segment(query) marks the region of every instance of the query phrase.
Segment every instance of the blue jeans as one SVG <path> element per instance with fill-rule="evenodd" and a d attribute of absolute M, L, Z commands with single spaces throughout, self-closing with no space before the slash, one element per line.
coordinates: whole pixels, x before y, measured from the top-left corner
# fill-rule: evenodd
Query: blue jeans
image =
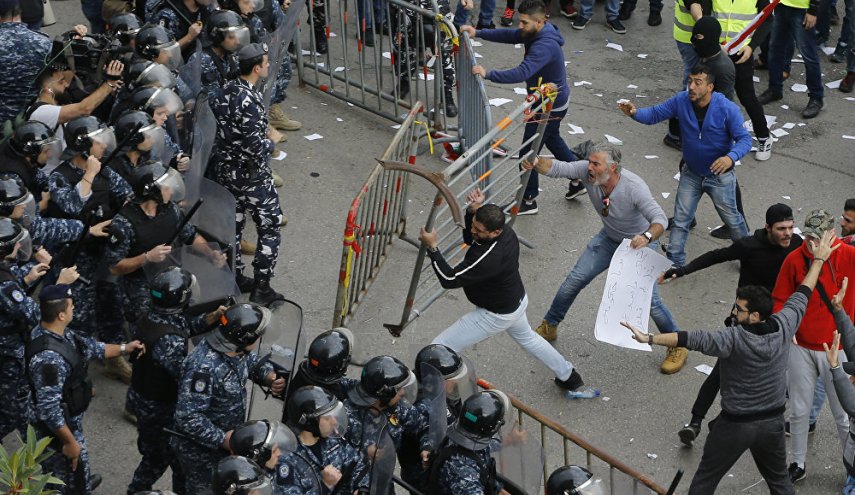
<path fill-rule="evenodd" d="M 667 254 L 669 259 L 678 267 L 685 265 L 685 245 L 687 240 L 690 224 L 695 215 L 698 203 L 705 192 L 710 197 L 721 219 L 730 230 L 732 239 L 736 240 L 749 234 L 743 215 L 737 210 L 736 191 L 736 177 L 733 169 L 717 176 L 702 177 L 691 171 L 685 164 L 681 170 L 681 175 L 676 194 L 674 219 L 670 235 L 670 242 Z"/>
<path fill-rule="evenodd" d="M 543 137 L 540 148 L 537 153 L 545 146 L 554 155 L 556 159 L 563 161 L 574 161 L 579 159 L 570 149 L 560 135 L 561 129 L 561 121 L 568 111 L 566 110 L 551 113 L 547 124 L 545 128 Z M 533 170 L 529 177 L 524 196 L 525 199 L 530 200 L 536 198 L 539 193 L 539 177 L 537 172 Z M 538 121 L 542 118 L 542 114 L 537 114 L 524 128 L 523 143 L 536 134 L 538 125 Z M 530 149 L 532 145 L 525 145 L 520 152 L 520 156 L 525 155 Z"/>
<path fill-rule="evenodd" d="M 496 1 L 497 0 L 481 0 L 478 21 L 477 25 L 488 25 L 492 22 Z M 469 11 L 464 8 L 462 2 L 459 2 L 456 9 L 453 23 L 459 26 L 468 22 L 469 18 Z"/>
<path fill-rule="evenodd" d="M 358 18 L 361 26 L 362 19 L 365 19 L 365 25 L 366 29 L 373 29 L 374 25 L 381 26 L 384 24 L 386 11 L 386 3 L 380 0 L 358 0 L 357 3 Z M 366 16 L 366 11 L 368 11 L 373 9 L 373 16 L 369 11 L 369 15 Z"/>
<path fill-rule="evenodd" d="M 591 281 L 608 268 L 614 253 L 620 244 L 607 236 L 605 230 L 601 229 L 590 241 L 572 269 L 559 288 L 544 319 L 551 325 L 557 325 L 561 322 L 580 291 L 588 285 Z M 654 284 L 652 296 L 650 315 L 661 333 L 667 333 L 679 331 L 670 311 L 661 300 L 659 295 L 658 284 Z M 659 242 L 655 241 L 649 247 L 656 250 Z"/>
<path fill-rule="evenodd" d="M 824 95 L 815 29 L 805 30 L 802 24 L 806 10 L 793 8 L 780 4 L 775 9 L 770 45 L 769 68 L 769 89 L 778 92 L 783 92 L 783 70 L 786 62 L 785 58 L 786 40 L 792 39 L 802 55 L 804 62 L 809 96 L 813 98 L 822 99 Z"/>
<path fill-rule="evenodd" d="M 606 0 L 605 7 L 606 17 L 608 21 L 610 21 L 618 18 L 620 5 L 620 0 Z M 580 0 L 580 4 L 579 15 L 585 19 L 589 19 L 592 17 L 595 0 Z"/>
<path fill-rule="evenodd" d="M 102 17 L 102 0 L 81 0 L 81 9 L 84 15 L 90 24 L 90 32 L 94 34 L 105 34 L 105 24 Z"/>

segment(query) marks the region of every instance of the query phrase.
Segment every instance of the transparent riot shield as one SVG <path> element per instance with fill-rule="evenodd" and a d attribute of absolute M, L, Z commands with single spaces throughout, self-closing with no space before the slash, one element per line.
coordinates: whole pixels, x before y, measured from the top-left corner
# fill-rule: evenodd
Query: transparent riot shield
<path fill-rule="evenodd" d="M 427 406 L 429 427 L 428 434 L 431 445 L 434 449 L 438 448 L 445 436 L 449 422 L 449 414 L 446 402 L 446 391 L 444 378 L 438 370 L 429 364 L 422 363 L 420 369 L 421 380 L 419 384 L 420 388 L 419 399 Z"/>
<path fill-rule="evenodd" d="M 302 331 L 303 315 L 301 306 L 287 299 L 283 304 L 276 309 L 266 331 L 262 336 L 256 349 L 259 357 L 258 366 L 268 363 L 272 365 L 277 378 L 284 378 L 288 384 L 291 375 L 297 363 L 303 358 Z M 247 417 L 282 418 L 283 403 L 277 401 L 268 401 L 264 404 L 265 400 L 272 395 L 268 388 L 254 384 L 250 394 L 250 399 L 247 411 Z M 287 395 L 287 387 L 283 397 Z"/>
<path fill-rule="evenodd" d="M 195 42 L 195 48 L 193 53 L 188 62 L 183 65 L 179 68 L 178 75 L 183 82 L 187 86 L 185 90 L 187 94 L 181 94 L 182 100 L 186 96 L 190 95 L 191 99 L 195 99 L 201 90 L 201 69 L 202 47 L 201 39 L 197 38 Z"/>
<path fill-rule="evenodd" d="M 388 426 L 384 414 L 373 417 L 375 421 L 370 427 L 371 433 L 374 443 L 366 447 L 365 451 L 367 460 L 370 465 L 370 482 L 369 495 L 388 495 L 393 492 L 393 479 L 397 458 L 397 454 L 394 443 L 388 432 Z M 354 487 L 359 486 L 356 481 Z M 370 428 L 366 428 L 367 433 Z"/>
<path fill-rule="evenodd" d="M 193 114 L 193 144 L 189 168 L 184 174 L 188 203 L 192 204 L 200 195 L 201 180 L 205 177 L 217 130 L 216 120 L 209 106 L 207 95 L 201 94 L 196 101 Z"/>
<path fill-rule="evenodd" d="M 269 74 L 264 83 L 263 92 L 262 90 L 265 109 L 270 109 L 274 86 L 285 58 L 290 56 L 288 53 L 287 48 L 297 31 L 297 23 L 300 16 L 305 7 L 306 0 L 294 0 L 285 14 L 284 20 L 270 35 L 268 39 L 264 40 L 267 44 L 269 49 L 268 56 L 270 65 L 269 70 Z"/>
<path fill-rule="evenodd" d="M 493 454 L 496 464 L 497 472 L 506 483 L 508 492 L 529 494 L 534 493 L 542 493 L 543 469 L 545 458 L 543 449 L 536 437 L 520 427 L 517 422 L 506 424 L 503 430 L 502 443 L 501 449 Z"/>
<path fill-rule="evenodd" d="M 191 223 L 196 227 L 198 234 L 202 235 L 208 242 L 215 243 L 219 246 L 219 250 L 226 253 L 228 265 L 233 268 L 237 248 L 235 244 L 236 234 L 236 201 L 232 193 L 219 184 L 203 177 L 199 182 L 198 197 L 182 202 L 186 213 L 193 206 L 198 198 L 203 198 L 204 201 L 191 219 Z"/>

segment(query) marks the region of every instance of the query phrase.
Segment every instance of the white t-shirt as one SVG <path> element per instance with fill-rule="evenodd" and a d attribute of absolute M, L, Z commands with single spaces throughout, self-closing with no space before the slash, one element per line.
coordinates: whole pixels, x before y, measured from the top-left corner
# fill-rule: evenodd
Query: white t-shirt
<path fill-rule="evenodd" d="M 61 148 L 64 152 L 66 145 L 64 138 L 64 133 L 63 126 L 58 124 L 61 108 L 61 106 L 46 104 L 38 107 L 30 116 L 30 120 L 34 120 L 39 121 L 45 124 L 53 130 L 55 135 L 59 140 L 61 144 Z M 59 155 L 49 161 L 43 169 L 46 174 L 50 174 L 60 163 Z"/>

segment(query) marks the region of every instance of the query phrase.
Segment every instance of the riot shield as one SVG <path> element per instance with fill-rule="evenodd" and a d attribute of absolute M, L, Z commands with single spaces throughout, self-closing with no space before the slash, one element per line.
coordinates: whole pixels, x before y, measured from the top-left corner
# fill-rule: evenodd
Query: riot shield
<path fill-rule="evenodd" d="M 370 466 L 370 482 L 369 495 L 388 495 L 393 492 L 393 479 L 397 458 L 397 454 L 394 443 L 388 431 L 388 426 L 385 415 L 380 414 L 371 418 L 375 421 L 365 428 L 366 433 L 370 432 L 373 443 L 365 448 L 366 457 Z M 359 485 L 356 480 L 354 486 Z"/>
<path fill-rule="evenodd" d="M 186 90 L 181 92 L 187 94 L 181 94 L 182 99 L 189 95 L 191 99 L 195 99 L 201 90 L 201 69 L 202 47 L 201 39 L 197 38 L 195 42 L 195 48 L 193 53 L 188 62 L 179 68 L 178 75 L 186 86 Z"/>
<path fill-rule="evenodd" d="M 205 198 L 203 202 L 191 220 L 192 224 L 196 226 L 197 232 L 209 242 L 218 244 L 220 250 L 226 253 L 229 267 L 234 267 L 234 261 L 236 254 L 235 237 L 236 224 L 235 220 L 236 212 L 236 201 L 232 193 L 219 184 L 203 177 L 199 183 L 198 198 Z M 193 201 L 183 201 L 185 209 L 191 208 L 197 199 L 193 197 Z"/>
<path fill-rule="evenodd" d="M 449 421 L 449 415 L 446 403 L 446 395 L 445 382 L 441 373 L 435 367 L 422 362 L 420 370 L 420 395 L 419 400 L 424 402 L 427 406 L 428 414 L 428 422 L 429 426 L 428 433 L 431 445 L 435 449 L 439 447 L 445 436 Z"/>
<path fill-rule="evenodd" d="M 212 151 L 217 130 L 217 124 L 213 113 L 210 108 L 207 95 L 201 94 L 196 101 L 193 114 L 193 129 L 194 133 L 192 153 L 189 168 L 184 174 L 188 203 L 192 204 L 200 195 L 201 180 L 205 176 L 208 164 Z"/>
<path fill-rule="evenodd" d="M 545 460 L 543 448 L 534 435 L 523 429 L 515 422 L 511 424 L 505 423 L 501 449 L 493 454 L 496 464 L 497 472 L 505 479 L 509 481 L 511 486 L 515 486 L 522 489 L 524 493 L 542 493 L 543 473 L 543 467 Z"/>
<path fill-rule="evenodd" d="M 302 359 L 304 351 L 302 347 L 302 325 L 303 319 L 302 308 L 292 301 L 286 300 L 282 305 L 278 307 L 265 332 L 262 336 L 255 351 L 259 357 L 259 366 L 268 363 L 272 365 L 277 376 L 283 378 L 288 382 L 297 362 Z M 269 404 L 261 404 L 271 395 L 269 390 L 254 384 L 250 395 L 250 399 L 247 411 L 247 417 L 261 417 L 280 418 L 282 414 L 282 402 L 268 400 Z M 287 396 L 287 386 L 283 396 Z"/>
<path fill-rule="evenodd" d="M 285 58 L 289 56 L 287 48 L 297 31 L 297 22 L 306 4 L 306 0 L 295 0 L 289 7 L 281 24 L 271 33 L 267 39 L 263 40 L 269 46 L 268 59 L 270 64 L 268 77 L 265 80 L 262 93 L 265 109 L 269 111 L 275 83 Z"/>

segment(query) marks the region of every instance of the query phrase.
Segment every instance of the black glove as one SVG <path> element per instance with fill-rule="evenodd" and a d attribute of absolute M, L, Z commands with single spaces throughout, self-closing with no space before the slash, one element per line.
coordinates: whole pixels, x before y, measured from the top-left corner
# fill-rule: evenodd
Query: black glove
<path fill-rule="evenodd" d="M 676 277 L 681 277 L 685 275 L 685 271 L 683 267 L 677 268 L 671 268 L 665 271 L 662 277 L 666 280 Z"/>

